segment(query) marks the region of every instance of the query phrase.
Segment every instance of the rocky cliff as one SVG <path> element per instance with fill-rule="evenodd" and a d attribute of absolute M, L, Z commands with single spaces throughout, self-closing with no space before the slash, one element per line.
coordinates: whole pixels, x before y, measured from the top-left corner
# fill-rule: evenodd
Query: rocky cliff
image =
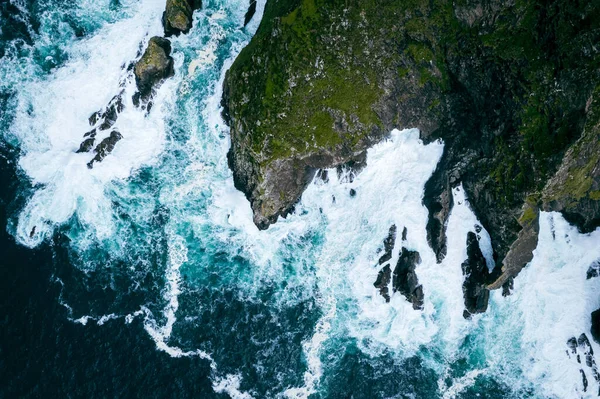
<path fill-rule="evenodd" d="M 440 261 L 445 255 L 445 225 L 451 206 L 451 188 L 462 182 L 477 216 L 490 233 L 498 267 L 492 288 L 506 287 L 531 256 L 537 242 L 537 209 L 560 211 L 586 232 L 599 225 L 598 127 L 596 89 L 600 81 L 600 7 L 596 2 L 563 0 L 468 0 L 450 1 L 268 0 L 261 25 L 251 43 L 243 50 L 226 76 L 223 97 L 224 115 L 231 128 L 232 147 L 228 155 L 236 186 L 249 198 L 257 226 L 264 229 L 291 210 L 318 169 L 347 163 L 359 158 L 369 146 L 385 137 L 393 127 L 419 127 L 424 142 L 442 138 L 446 151 L 426 187 L 424 203 L 429 210 L 428 239 Z"/>

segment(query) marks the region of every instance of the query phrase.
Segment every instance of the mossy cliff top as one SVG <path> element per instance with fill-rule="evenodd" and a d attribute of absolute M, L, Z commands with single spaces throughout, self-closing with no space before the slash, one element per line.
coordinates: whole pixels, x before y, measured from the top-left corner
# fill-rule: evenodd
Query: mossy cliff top
<path fill-rule="evenodd" d="M 368 1 L 268 0 L 263 19 L 256 36 L 240 55 L 226 76 L 223 104 L 231 130 L 232 147 L 228 156 L 236 184 L 250 200 L 258 227 L 265 228 L 280 215 L 285 215 L 299 198 L 317 168 L 335 166 L 352 160 L 394 128 L 419 127 L 425 140 L 442 138 L 446 144 L 444 156 L 427 186 L 424 201 L 430 212 L 428 239 L 441 260 L 445 253 L 444 227 L 451 203 L 450 187 L 462 181 L 476 213 L 490 233 L 499 264 L 522 227 L 518 222 L 526 196 L 541 191 L 556 171 L 568 148 L 579 139 L 586 121 L 590 98 L 600 79 L 600 8 L 596 2 L 557 0 Z M 585 198 L 600 197 L 593 193 Z"/>

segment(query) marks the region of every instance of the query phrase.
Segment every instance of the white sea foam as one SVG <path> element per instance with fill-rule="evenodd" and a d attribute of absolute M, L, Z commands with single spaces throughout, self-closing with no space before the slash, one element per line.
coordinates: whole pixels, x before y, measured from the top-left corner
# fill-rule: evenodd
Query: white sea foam
<path fill-rule="evenodd" d="M 87 121 L 92 113 L 102 108 L 121 90 L 118 84 L 129 75 L 122 68 L 135 58 L 141 42 L 150 35 L 161 33 L 160 16 L 164 3 L 159 0 L 152 0 L 136 8 L 132 17 L 107 25 L 94 36 L 75 43 L 70 49 L 67 64 L 57 70 L 47 79 L 25 85 L 19 93 L 19 108 L 10 132 L 17 138 L 24 154 L 18 163 L 38 188 L 21 214 L 17 228 L 17 238 L 22 244 L 33 247 L 39 244 L 56 226 L 65 222 L 76 212 L 83 224 L 91 227 L 100 239 L 109 238 L 113 233 L 111 202 L 104 192 L 106 183 L 114 179 L 128 177 L 132 169 L 152 162 L 161 150 L 164 137 L 163 115 L 159 106 L 147 116 L 131 104 L 131 96 L 135 89 L 130 75 L 125 87 L 125 109 L 114 126 L 124 135 L 113 152 L 90 170 L 85 165 L 94 155 L 87 153 L 74 153 L 83 139 L 83 134 L 91 129 Z M 164 98 L 169 91 L 167 82 L 157 95 Z M 105 138 L 99 134 L 98 140 Z"/>
<path fill-rule="evenodd" d="M 240 375 L 229 374 L 222 378 L 218 378 L 213 383 L 213 388 L 215 392 L 220 393 L 225 393 L 229 395 L 232 399 L 254 399 L 249 393 L 240 391 L 241 377 Z"/>
<path fill-rule="evenodd" d="M 509 384 L 527 386 L 521 376 L 543 396 L 561 398 L 596 397 L 598 386 L 589 369 L 567 357 L 567 339 L 586 333 L 596 354 L 600 351 L 600 346 L 591 338 L 590 331 L 591 324 L 590 313 L 600 306 L 600 278 L 586 280 L 586 273 L 589 265 L 600 257 L 600 230 L 587 234 L 580 234 L 558 214 L 542 212 L 540 218 L 540 232 L 538 244 L 533 260 L 514 280 L 514 293 L 504 299 L 499 292 L 494 292 L 491 298 L 491 313 L 484 331 L 487 337 L 486 348 L 489 363 L 509 376 Z M 583 392 L 580 369 L 585 371 L 589 384 L 587 392 Z M 515 368 L 521 372 L 514 373 Z"/>

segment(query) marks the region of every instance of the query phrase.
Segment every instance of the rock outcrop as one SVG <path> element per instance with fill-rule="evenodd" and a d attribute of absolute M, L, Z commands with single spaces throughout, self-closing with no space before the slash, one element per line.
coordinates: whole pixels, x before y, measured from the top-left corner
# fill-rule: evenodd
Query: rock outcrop
<path fill-rule="evenodd" d="M 485 312 L 487 309 L 489 297 L 489 291 L 486 285 L 489 275 L 485 258 L 482 253 L 480 248 L 478 239 L 475 233 L 469 232 L 467 236 L 467 258 L 462 264 L 462 269 L 465 280 L 463 283 L 463 292 L 465 307 L 463 314 L 464 318 L 470 318 L 473 314 Z"/>
<path fill-rule="evenodd" d="M 244 17 L 244 27 L 249 23 L 256 12 L 257 0 L 250 0 L 249 8 L 248 9 Z"/>
<path fill-rule="evenodd" d="M 499 0 L 393 2 L 385 5 L 351 0 L 340 4 L 318 0 L 269 0 L 259 30 L 228 71 L 224 84 L 223 115 L 230 126 L 232 144 L 228 157 L 236 187 L 244 192 L 251 204 L 256 225 L 263 229 L 291 211 L 317 170 L 350 162 L 396 127 L 419 127 L 423 141 L 444 140 L 445 151 L 425 189 L 424 203 L 429 210 L 428 239 L 440 262 L 446 253 L 445 225 L 452 206 L 451 188 L 462 182 L 474 211 L 491 236 L 496 263 L 507 271 L 493 288 L 510 286 L 513 275 L 528 261 L 535 238 L 536 223 L 522 223 L 528 197 L 536 195 L 540 210 L 559 210 L 586 232 L 598 225 L 598 187 L 593 183 L 598 140 L 592 94 L 600 82 L 600 47 L 593 44 L 600 42 L 599 6 L 565 0 L 518 2 Z"/>
<path fill-rule="evenodd" d="M 135 64 L 134 71 L 136 83 L 138 91 L 134 96 L 133 101 L 136 106 L 147 102 L 150 98 L 153 92 L 163 80 L 174 74 L 173 65 L 173 60 L 170 55 L 171 51 L 171 45 L 169 40 L 159 37 L 152 37 L 149 41 L 146 49 L 140 60 Z"/>
<path fill-rule="evenodd" d="M 173 35 L 177 36 L 182 33 L 187 34 L 192 27 L 193 18 L 192 20 L 194 10 L 199 9 L 202 4 L 201 0 L 167 0 L 165 12 L 163 14 L 162 19 L 164 31 L 166 37 Z"/>
<path fill-rule="evenodd" d="M 594 356 L 594 351 L 586 334 L 581 334 L 578 338 L 572 337 L 567 340 L 567 356 L 572 359 L 574 358 L 580 367 L 580 373 L 582 380 L 582 384 L 583 392 L 587 392 L 589 381 L 586 374 L 585 369 L 587 369 L 591 376 L 598 382 L 600 382 L 600 374 L 597 367 Z M 600 397 L 600 388 L 597 394 Z"/>
<path fill-rule="evenodd" d="M 393 292 L 400 292 L 412 305 L 414 310 L 420 310 L 423 308 L 424 300 L 424 294 L 422 286 L 419 282 L 416 272 L 416 266 L 421 263 L 421 258 L 419 252 L 402 248 L 399 258 L 393 273 L 392 280 Z"/>
<path fill-rule="evenodd" d="M 600 343 L 600 309 L 598 309 L 591 313 L 591 333 L 593 338 L 596 342 Z"/>
<path fill-rule="evenodd" d="M 114 148 L 116 142 L 122 138 L 121 134 L 116 130 L 111 131 L 110 135 L 94 147 L 97 135 L 102 132 L 111 129 L 117 121 L 118 115 L 124 110 L 123 97 L 123 90 L 118 95 L 114 96 L 104 108 L 92 114 L 88 120 L 93 129 L 87 132 L 83 135 L 84 139 L 76 152 L 79 153 L 86 153 L 94 150 L 96 154 L 92 160 L 87 163 L 87 167 L 91 169 L 94 163 L 102 161 Z"/>
<path fill-rule="evenodd" d="M 91 169 L 96 162 L 101 162 L 106 156 L 112 152 L 117 142 L 121 140 L 122 136 L 117 130 L 113 130 L 108 137 L 104 139 L 98 144 L 94 150 L 96 154 L 92 160 L 87 163 L 87 167 Z"/>
<path fill-rule="evenodd" d="M 487 289 L 497 289 L 506 285 L 512 278 L 516 277 L 526 264 L 530 262 L 533 258 L 533 252 L 537 246 L 539 231 L 539 209 L 534 198 L 529 200 L 524 204 L 522 214 L 519 220 L 522 229 L 518 234 L 517 238 L 512 244 L 502 263 L 502 273 L 492 284 L 488 285 Z"/>

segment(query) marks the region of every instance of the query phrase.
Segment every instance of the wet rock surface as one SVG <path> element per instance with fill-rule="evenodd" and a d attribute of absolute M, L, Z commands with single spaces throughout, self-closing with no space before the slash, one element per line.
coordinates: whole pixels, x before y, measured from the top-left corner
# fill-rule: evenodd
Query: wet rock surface
<path fill-rule="evenodd" d="M 383 250 L 384 252 L 378 260 L 378 264 L 381 265 L 388 261 L 392 258 L 392 252 L 394 248 L 396 239 L 397 228 L 395 224 L 390 226 L 389 230 L 388 235 L 383 242 L 384 246 Z"/>
<path fill-rule="evenodd" d="M 598 309 L 591 313 L 591 334 L 594 340 L 598 343 L 600 343 L 600 309 Z"/>
<path fill-rule="evenodd" d="M 248 9 L 244 17 L 244 27 L 250 22 L 256 12 L 257 0 L 250 0 L 249 8 Z"/>
<path fill-rule="evenodd" d="M 95 150 L 96 154 L 92 160 L 87 163 L 88 168 L 93 168 L 94 163 L 102 161 L 106 156 L 112 152 L 117 142 L 121 140 L 122 136 L 117 130 L 113 130 L 108 137 L 104 139 L 96 146 Z"/>
<path fill-rule="evenodd" d="M 502 263 L 501 274 L 492 284 L 488 285 L 487 289 L 496 289 L 504 286 L 505 292 L 509 289 L 506 285 L 510 280 L 517 276 L 522 269 L 533 259 L 533 252 L 537 246 L 539 231 L 539 207 L 533 202 L 526 202 L 519 222 L 522 228 L 517 237 L 510 247 L 509 250 Z"/>
<path fill-rule="evenodd" d="M 480 249 L 479 242 L 475 233 L 469 232 L 467 236 L 467 259 L 461 266 L 465 280 L 463 284 L 463 293 L 465 306 L 465 310 L 463 314 L 464 318 L 470 318 L 473 314 L 486 312 L 489 298 L 489 291 L 486 285 L 489 275 L 485 258 Z"/>
<path fill-rule="evenodd" d="M 375 287 L 379 289 L 380 294 L 385 298 L 386 302 L 390 302 L 389 288 L 389 284 L 391 281 L 391 268 L 389 264 L 386 264 L 378 273 L 377 278 L 374 284 Z"/>
<path fill-rule="evenodd" d="M 169 40 L 159 37 L 152 37 L 149 41 L 146 49 L 140 60 L 135 64 L 134 71 L 135 78 L 138 91 L 134 96 L 133 101 L 136 106 L 147 102 L 150 98 L 153 92 L 163 80 L 174 74 L 173 65 L 173 60 L 170 55 L 171 51 L 171 45 Z"/>
<path fill-rule="evenodd" d="M 580 368 L 581 384 L 583 392 L 587 392 L 589 384 L 588 375 L 596 381 L 600 383 L 600 375 L 595 361 L 593 349 L 587 335 L 584 333 L 577 337 L 572 337 L 567 340 L 567 350 L 566 352 L 569 359 L 576 361 Z M 597 394 L 600 397 L 600 388 Z"/>
<path fill-rule="evenodd" d="M 177 36 L 182 33 L 184 34 L 188 33 L 192 26 L 193 19 L 192 18 L 194 10 L 201 8 L 202 3 L 201 0 L 167 0 L 165 12 L 164 11 L 162 19 L 165 36 L 167 37 L 173 35 Z"/>
<path fill-rule="evenodd" d="M 399 258 L 393 273 L 393 279 L 392 284 L 394 292 L 400 292 L 413 305 L 413 309 L 418 310 L 423 309 L 424 299 L 424 294 L 422 286 L 419 283 L 416 271 L 416 266 L 421 263 L 421 259 L 420 254 L 416 251 L 408 250 L 402 247 Z"/>

